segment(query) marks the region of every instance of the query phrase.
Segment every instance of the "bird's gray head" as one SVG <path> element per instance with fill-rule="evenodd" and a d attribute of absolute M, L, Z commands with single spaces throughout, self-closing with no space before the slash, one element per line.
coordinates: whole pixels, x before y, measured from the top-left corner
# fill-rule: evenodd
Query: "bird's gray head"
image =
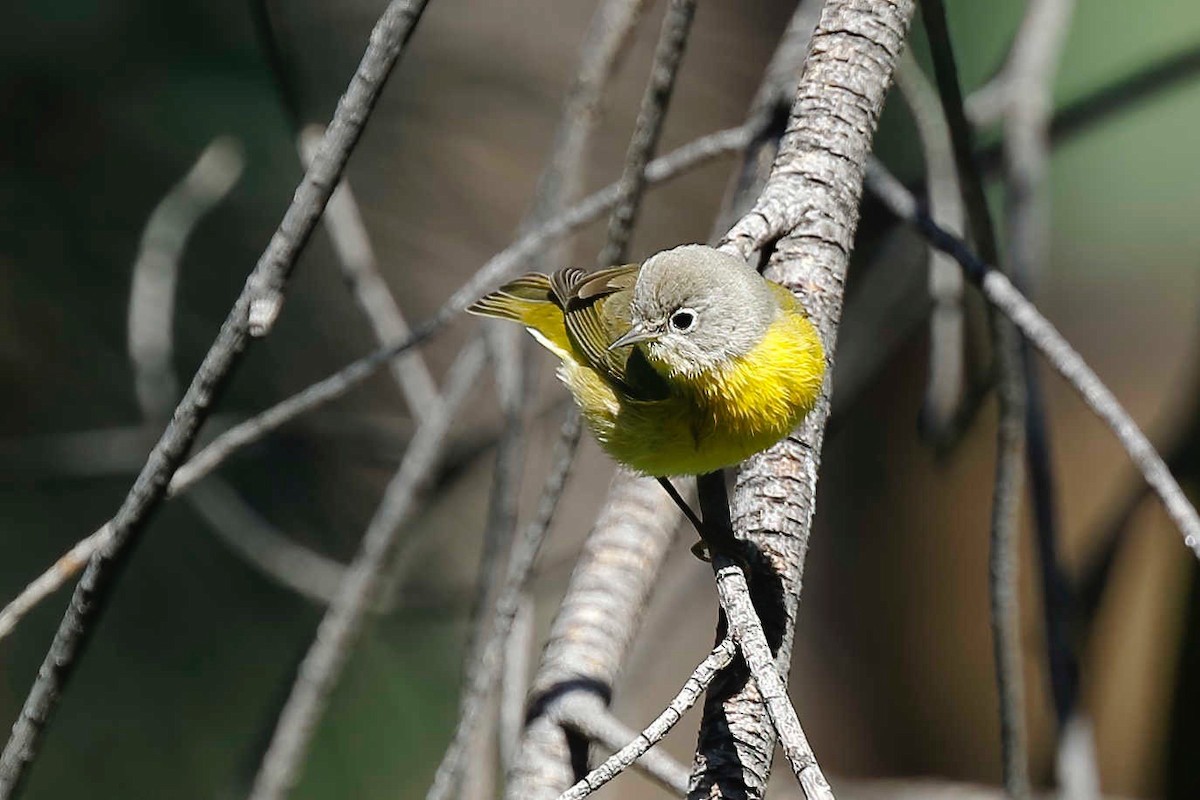
<path fill-rule="evenodd" d="M 671 375 L 696 375 L 710 370 L 748 352 L 761 341 L 767 329 L 780 312 L 780 306 L 768 283 L 753 269 L 739 258 L 703 245 L 684 245 L 657 254 L 646 260 L 638 274 L 630 304 L 631 330 L 612 345 L 618 347 L 640 342 L 649 360 Z"/>

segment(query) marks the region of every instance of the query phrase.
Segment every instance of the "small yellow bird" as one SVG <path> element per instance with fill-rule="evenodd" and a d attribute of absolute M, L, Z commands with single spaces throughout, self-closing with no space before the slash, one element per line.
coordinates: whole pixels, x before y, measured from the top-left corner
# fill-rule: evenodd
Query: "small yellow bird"
<path fill-rule="evenodd" d="M 655 255 L 643 262 L 588 273 L 568 268 L 548 276 L 531 272 L 512 281 L 468 307 L 470 313 L 520 322 L 562 361 L 558 374 L 574 397 L 591 432 L 611 457 L 648 476 L 698 475 L 729 466 L 778 442 L 796 427 L 816 403 L 826 364 L 820 338 L 789 291 L 767 280 L 740 259 L 703 245 L 685 245 Z"/>

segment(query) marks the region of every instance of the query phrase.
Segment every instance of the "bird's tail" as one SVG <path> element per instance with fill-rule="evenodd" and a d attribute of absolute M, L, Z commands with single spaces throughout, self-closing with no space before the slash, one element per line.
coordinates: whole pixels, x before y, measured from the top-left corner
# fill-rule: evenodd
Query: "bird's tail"
<path fill-rule="evenodd" d="M 548 307 L 557 308 L 548 276 L 538 273 L 529 273 L 513 280 L 481 298 L 467 308 L 468 313 L 531 324 L 528 318 L 540 316 Z"/>
<path fill-rule="evenodd" d="M 570 349 L 569 340 L 566 333 L 562 309 L 552 288 L 550 278 L 541 273 L 528 273 L 513 280 L 476 301 L 466 309 L 468 313 L 519 322 L 537 334 L 539 341 L 556 352 Z"/>

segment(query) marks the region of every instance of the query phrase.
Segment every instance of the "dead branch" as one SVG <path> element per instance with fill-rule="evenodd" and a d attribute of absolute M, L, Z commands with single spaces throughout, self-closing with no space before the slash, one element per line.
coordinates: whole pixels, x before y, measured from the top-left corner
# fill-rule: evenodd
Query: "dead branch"
<path fill-rule="evenodd" d="M 481 646 L 479 656 L 470 663 L 459 707 L 459 717 L 454 733 L 439 765 L 427 797 L 449 797 L 462 771 L 469 738 L 487 707 L 496 682 L 502 656 L 521 605 L 523 592 L 555 514 L 582 430 L 581 418 L 573 407 L 565 421 L 534 519 L 527 525 L 513 547 L 509 560 L 505 580 L 497 595 L 492 615 L 490 633 Z"/>

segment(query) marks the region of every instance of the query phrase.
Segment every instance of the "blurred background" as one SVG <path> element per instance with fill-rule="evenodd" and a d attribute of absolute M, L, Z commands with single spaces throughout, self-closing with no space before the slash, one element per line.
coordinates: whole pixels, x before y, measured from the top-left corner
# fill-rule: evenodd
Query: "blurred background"
<path fill-rule="evenodd" d="M 0 602 L 5 602 L 117 508 L 160 428 L 143 424 L 126 344 L 132 270 L 148 215 L 215 137 L 231 137 L 245 168 L 226 200 L 194 228 L 182 261 L 173 326 L 175 370 L 191 376 L 302 176 L 291 120 L 249 1 L 9 0 L 0 7 L 0 552 Z M 998 732 L 987 609 L 986 560 L 996 408 L 990 398 L 956 447 L 937 453 L 917 432 L 925 375 L 924 248 L 867 204 L 838 355 L 849 369 L 892 341 L 896 350 L 852 397 L 835 397 L 836 427 L 828 438 L 792 673 L 793 696 L 827 773 L 836 778 L 927 777 L 995 784 L 999 779 Z M 28 787 L 28 798 L 242 796 L 323 608 L 246 564 L 190 505 L 177 500 L 164 507 L 145 537 L 71 686 Z M 347 172 L 387 280 L 409 320 L 422 320 L 512 236 L 533 195 L 593 5 L 552 0 L 434 1 L 390 83 Z M 1053 150 L 1051 259 L 1035 298 L 1191 483 L 1200 477 L 1197 329 L 1200 321 L 1200 67 L 1195 81 L 1178 80 L 1063 138 Z M 448 460 L 405 533 L 419 542 L 398 577 L 395 609 L 375 619 L 340 683 L 296 798 L 422 797 L 452 728 L 499 416 L 492 384 L 483 383 L 454 431 Z M 1200 688 L 1200 590 L 1197 567 L 1154 500 L 1134 511 L 1082 649 L 1082 701 L 1094 720 L 1104 790 L 1133 797 L 1200 797 Z M 240 454 L 218 473 L 244 508 L 294 541 L 346 563 L 414 429 L 411 414 L 386 374 Z M 274 334 L 254 345 L 220 404 L 217 427 L 253 414 L 374 348 L 372 334 L 340 276 L 325 231 L 318 231 L 301 262 Z M 740 121 L 794 4 L 780 0 L 712 0 L 700 6 L 659 152 Z M 1044 370 L 1067 573 L 1089 575 L 1101 540 L 1139 485 L 1123 451 L 1066 386 Z M 614 701 L 619 717 L 638 728 L 654 716 L 712 644 L 716 605 L 710 570 L 687 553 L 693 537 L 679 537 Z M 1079 2 L 1054 93 L 1062 107 L 1200 44 L 1200 8 L 1164 0 Z M 382 1 L 268 3 L 299 118 L 326 122 L 355 67 Z M 734 162 L 726 158 L 649 192 L 631 255 L 708 238 Z M 547 629 L 613 466 L 587 441 L 534 582 L 538 631 Z M 618 177 L 664 4 L 653 2 L 611 87 L 588 169 L 589 188 Z M 1032 541 L 1026 524 L 1022 563 L 1025 664 L 1034 780 L 1052 781 L 1054 733 Z M 1001 65 L 1024 3 L 947 0 L 965 89 L 980 87 Z M 0 643 L 0 723 L 14 720 L 67 600 L 60 592 Z M 543 354 L 520 512 L 530 514 L 565 398 Z M 891 98 L 875 150 L 902 178 L 921 179 L 920 146 L 904 105 Z M 477 323 L 464 319 L 423 350 L 438 380 Z M 670 753 L 689 760 L 698 720 L 689 716 L 666 743 Z M 592 226 L 573 243 L 578 265 L 594 264 L 603 225 Z M 627 775 L 604 796 L 655 797 L 660 790 Z M 926 61 L 923 31 L 915 27 L 913 52 Z M 878 286 L 895 288 L 881 308 Z M 889 257 L 864 267 L 887 244 Z"/>

